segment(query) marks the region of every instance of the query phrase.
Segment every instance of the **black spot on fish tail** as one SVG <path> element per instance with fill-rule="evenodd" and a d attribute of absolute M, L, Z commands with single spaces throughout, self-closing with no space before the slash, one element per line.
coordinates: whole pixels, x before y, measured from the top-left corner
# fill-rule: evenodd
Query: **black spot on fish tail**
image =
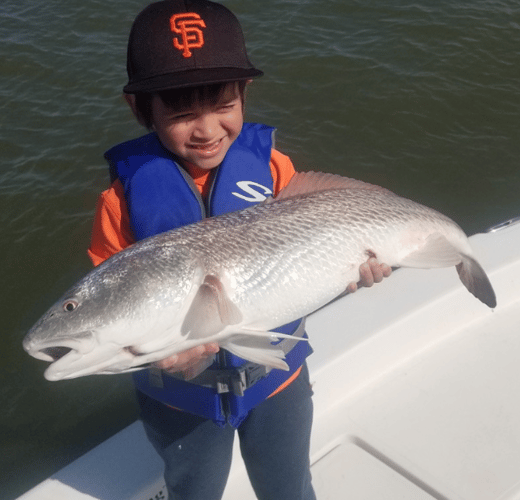
<path fill-rule="evenodd" d="M 462 282 L 473 295 L 489 307 L 492 308 L 496 307 L 497 303 L 495 293 L 487 275 L 481 266 L 476 260 L 469 256 L 463 254 L 462 261 L 456 267 L 457 271 Z"/>

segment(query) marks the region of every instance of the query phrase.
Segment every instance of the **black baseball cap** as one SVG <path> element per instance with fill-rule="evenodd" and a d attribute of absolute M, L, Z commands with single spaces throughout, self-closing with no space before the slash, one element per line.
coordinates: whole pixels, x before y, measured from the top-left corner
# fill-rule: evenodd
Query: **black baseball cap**
<path fill-rule="evenodd" d="M 130 32 L 127 55 L 128 84 L 122 89 L 126 93 L 155 92 L 164 90 L 249 79 L 264 74 L 250 63 L 246 51 L 244 37 L 238 20 L 231 11 L 222 5 L 206 0 L 165 0 L 148 5 L 137 17 Z"/>

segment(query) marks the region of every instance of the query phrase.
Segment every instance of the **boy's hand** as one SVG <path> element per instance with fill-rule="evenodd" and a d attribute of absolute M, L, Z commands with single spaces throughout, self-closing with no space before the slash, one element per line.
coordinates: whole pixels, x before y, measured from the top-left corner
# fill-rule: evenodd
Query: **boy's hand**
<path fill-rule="evenodd" d="M 347 290 L 349 293 L 353 293 L 360 287 L 370 287 L 375 283 L 382 282 L 383 278 L 391 276 L 392 271 L 391 267 L 385 264 L 380 264 L 376 258 L 371 258 L 360 266 L 360 282 L 353 282 L 348 285 Z"/>
<path fill-rule="evenodd" d="M 218 343 L 210 343 L 198 346 L 179 353 L 154 363 L 152 364 L 157 368 L 171 372 L 183 372 L 186 379 L 192 378 L 202 371 L 207 365 L 208 361 L 219 351 L 219 347 Z M 200 368 L 204 366 L 201 370 Z"/>

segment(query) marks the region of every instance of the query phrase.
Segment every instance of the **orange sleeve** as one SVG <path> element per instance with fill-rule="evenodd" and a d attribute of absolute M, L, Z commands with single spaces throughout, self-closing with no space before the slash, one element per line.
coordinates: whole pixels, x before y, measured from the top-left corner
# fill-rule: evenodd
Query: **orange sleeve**
<path fill-rule="evenodd" d="M 271 172 L 273 179 L 274 191 L 273 195 L 275 196 L 288 184 L 295 172 L 292 162 L 289 157 L 272 148 L 270 163 Z"/>
<path fill-rule="evenodd" d="M 116 180 L 109 189 L 101 193 L 97 203 L 91 240 L 91 244 L 88 250 L 88 254 L 94 265 L 96 266 L 114 254 L 134 243 L 134 239 L 130 227 L 129 217 L 125 199 L 123 187 L 118 179 Z"/>

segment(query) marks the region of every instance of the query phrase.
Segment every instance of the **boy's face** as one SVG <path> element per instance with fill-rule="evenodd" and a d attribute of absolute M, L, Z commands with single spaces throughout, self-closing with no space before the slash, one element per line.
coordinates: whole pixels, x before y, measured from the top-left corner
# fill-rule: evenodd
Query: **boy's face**
<path fill-rule="evenodd" d="M 221 98 L 215 105 L 201 102 L 181 111 L 176 111 L 166 106 L 159 96 L 155 95 L 152 100 L 152 118 L 154 128 L 158 135 L 161 142 L 165 147 L 179 158 L 183 166 L 190 164 L 206 170 L 215 168 L 222 162 L 230 147 L 240 133 L 243 123 L 243 110 L 242 101 L 235 85 L 228 85 Z"/>

